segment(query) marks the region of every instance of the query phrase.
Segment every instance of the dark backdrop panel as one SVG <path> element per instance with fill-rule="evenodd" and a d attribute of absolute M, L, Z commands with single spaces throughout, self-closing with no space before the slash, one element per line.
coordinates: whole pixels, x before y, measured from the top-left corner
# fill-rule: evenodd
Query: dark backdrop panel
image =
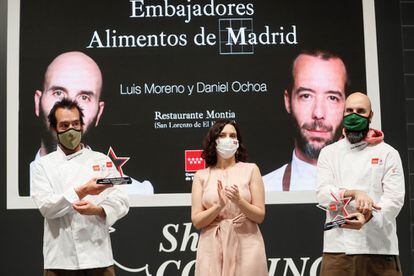
<path fill-rule="evenodd" d="M 405 264 L 405 270 L 412 270 L 411 242 L 409 247 L 407 244 L 411 235 L 410 222 L 410 196 L 409 177 L 406 134 L 405 136 L 406 124 L 404 94 L 402 51 L 401 26 L 397 18 L 400 18 L 399 4 L 381 1 L 376 4 L 376 15 L 382 20 L 377 20 L 377 30 L 383 30 L 377 32 L 377 36 L 379 57 L 378 61 L 379 65 L 380 92 L 381 102 L 381 112 L 382 128 L 385 134 L 384 138 L 386 142 L 394 146 L 399 152 L 403 161 L 406 185 L 406 192 L 405 203 L 397 219 L 398 224 L 397 233 L 400 239 L 400 249 L 401 261 Z M 395 53 L 393 56 L 386 53 Z M 403 130 L 398 133 L 397 129 Z"/>
<path fill-rule="evenodd" d="M 361 1 L 348 1 L 336 2 L 321 0 L 317 3 L 302 1 L 254 1 L 254 14 L 250 16 L 237 16 L 193 17 L 190 23 L 185 23 L 184 18 L 129 18 L 131 6 L 130 1 L 60 1 L 42 0 L 37 2 L 23 1 L 21 8 L 20 65 L 19 162 L 20 173 L 19 185 L 20 195 L 28 195 L 28 165 L 33 159 L 39 147 L 32 137 L 40 137 L 39 128 L 41 121 L 34 116 L 33 94 L 36 89 L 42 90 L 42 80 L 45 69 L 54 57 L 63 52 L 75 50 L 85 52 L 97 61 L 103 72 L 104 85 L 102 96 L 106 104 L 99 127 L 91 131 L 87 141 L 93 149 L 106 152 L 111 145 L 121 155 L 132 157 L 123 169 L 127 174 L 139 180 L 149 179 L 153 185 L 156 193 L 189 193 L 192 182 L 184 179 L 184 150 L 189 149 L 199 149 L 207 128 L 165 129 L 154 129 L 154 123 L 193 123 L 197 120 L 154 120 L 156 110 L 165 113 L 200 112 L 207 116 L 206 111 L 232 111 L 244 134 L 251 160 L 258 164 L 263 174 L 269 173 L 287 162 L 292 154 L 292 126 L 283 104 L 283 93 L 286 88 L 290 72 L 290 64 L 299 51 L 306 49 L 327 49 L 342 57 L 347 66 L 351 82 L 350 91 L 366 91 L 362 7 Z M 209 33 L 219 34 L 219 19 L 234 18 L 253 18 L 253 32 L 260 34 L 268 25 L 272 32 L 289 32 L 296 28 L 297 44 L 258 45 L 254 47 L 254 54 L 220 55 L 218 42 L 215 46 L 194 46 L 193 39 L 202 26 Z M 145 84 L 174 84 L 191 85 L 201 82 L 208 84 L 225 83 L 234 81 L 266 84 L 266 92 L 234 92 L 230 87 L 227 93 L 194 93 L 190 96 L 187 90 L 182 94 L 159 94 L 121 95 L 119 90 L 139 86 L 143 91 Z M 116 31 L 115 35 L 158 35 L 162 32 L 168 35 L 187 35 L 187 45 L 182 47 L 135 47 L 87 48 L 95 30 L 102 41 L 106 40 L 106 30 Z M 197 1 L 189 4 L 227 4 L 219 1 Z M 172 5 L 184 4 L 184 1 L 167 1 Z M 165 1 L 152 1 L 145 4 L 161 4 Z M 214 122 L 214 118 L 197 121 Z M 237 1 L 246 5 L 250 1 Z"/>

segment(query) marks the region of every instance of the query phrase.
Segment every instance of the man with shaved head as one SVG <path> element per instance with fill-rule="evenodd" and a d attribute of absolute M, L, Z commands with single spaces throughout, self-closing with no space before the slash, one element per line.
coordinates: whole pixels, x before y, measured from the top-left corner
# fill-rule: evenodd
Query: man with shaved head
<path fill-rule="evenodd" d="M 84 111 L 85 121 L 84 137 L 91 128 L 98 125 L 105 105 L 100 99 L 102 88 L 102 75 L 100 69 L 93 59 L 81 52 L 67 52 L 58 56 L 51 62 L 46 71 L 43 86 L 43 90 L 36 90 L 34 95 L 35 111 L 35 115 L 42 120 L 41 138 L 41 146 L 38 155 L 43 156 L 55 150 L 56 150 L 57 142 L 55 135 L 50 129 L 47 117 L 54 104 L 64 98 L 75 100 Z"/>
<path fill-rule="evenodd" d="M 336 55 L 327 51 L 318 50 L 314 51 L 304 51 L 294 59 L 289 83 L 284 93 L 284 101 L 286 110 L 289 114 L 294 128 L 294 148 L 291 161 L 274 171 L 269 173 L 263 177 L 266 191 L 292 191 L 315 190 L 316 172 L 316 163 L 321 149 L 325 146 L 338 140 L 341 135 L 342 126 L 341 125 L 345 100 L 347 73 L 344 62 Z"/>
<path fill-rule="evenodd" d="M 348 212 L 344 212 L 345 222 L 342 226 L 325 232 L 323 254 L 321 269 L 321 276 L 384 275 L 402 275 L 399 259 L 398 242 L 396 231 L 396 218 L 403 205 L 405 190 L 404 175 L 399 154 L 395 149 L 383 141 L 384 136 L 382 132 L 369 127 L 373 114 L 369 98 L 365 94 L 357 92 L 350 95 L 346 101 L 343 122 L 345 138 L 323 148 L 320 154 L 317 165 L 317 181 L 316 190 L 319 203 L 325 206 L 336 199 L 352 199 Z"/>
<path fill-rule="evenodd" d="M 35 160 L 52 152 L 56 151 L 58 142 L 55 132 L 49 126 L 48 115 L 55 103 L 65 98 L 76 101 L 82 110 L 84 115 L 84 120 L 83 139 L 85 139 L 90 131 L 99 124 L 105 105 L 101 98 L 103 80 L 101 70 L 95 61 L 91 57 L 81 52 L 73 51 L 60 54 L 49 64 L 45 73 L 42 90 L 36 90 L 34 96 L 34 105 L 35 114 L 41 121 L 41 139 L 40 148 L 36 156 Z M 122 189 L 129 194 L 153 194 L 153 185 L 147 180 L 140 182 L 134 179 L 132 185 L 125 185 Z M 32 162 L 30 166 L 32 172 L 34 163 Z"/>

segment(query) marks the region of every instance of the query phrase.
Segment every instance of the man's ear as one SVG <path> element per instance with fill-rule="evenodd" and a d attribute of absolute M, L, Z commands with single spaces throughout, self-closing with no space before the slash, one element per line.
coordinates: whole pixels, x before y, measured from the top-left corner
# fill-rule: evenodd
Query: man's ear
<path fill-rule="evenodd" d="M 38 118 L 40 114 L 40 103 L 42 95 L 42 91 L 38 90 L 36 90 L 34 94 L 34 108 L 35 114 Z"/>
<path fill-rule="evenodd" d="M 287 90 L 285 90 L 284 93 L 284 102 L 286 111 L 290 114 L 291 112 L 291 105 L 290 96 Z"/>
<path fill-rule="evenodd" d="M 371 111 L 369 117 L 369 122 L 371 123 L 373 115 L 374 114 L 372 110 Z"/>
<path fill-rule="evenodd" d="M 99 122 L 103 112 L 105 104 L 103 101 L 100 101 L 98 104 L 98 111 L 95 124 L 95 127 L 98 126 Z"/>

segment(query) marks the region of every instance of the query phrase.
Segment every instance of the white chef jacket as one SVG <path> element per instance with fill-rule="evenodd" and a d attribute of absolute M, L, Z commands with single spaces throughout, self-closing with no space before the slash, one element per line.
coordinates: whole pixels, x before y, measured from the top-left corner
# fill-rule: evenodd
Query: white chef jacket
<path fill-rule="evenodd" d="M 400 156 L 396 150 L 384 142 L 377 144 L 369 144 L 364 141 L 353 145 L 345 138 L 323 148 L 318 159 L 316 192 L 319 203 L 325 205 L 332 200 L 331 191 L 336 197 L 340 197 L 344 191 L 354 189 L 364 191 L 378 205 L 383 209 L 373 212 L 373 218 L 359 230 L 338 228 L 330 230 L 324 232 L 324 252 L 330 252 L 352 254 L 373 254 L 398 255 L 398 242 L 396 232 L 396 218 L 403 205 L 405 191 L 404 176 Z"/>
<path fill-rule="evenodd" d="M 130 195 L 150 195 L 154 194 L 154 190 L 153 186 L 150 181 L 146 180 L 142 182 L 139 181 L 131 177 L 132 183 L 127 185 L 122 185 L 118 187 L 127 194 Z M 30 163 L 30 189 L 31 191 L 32 184 L 32 177 L 34 165 L 37 160 L 40 159 L 40 150 L 39 150 L 36 155 L 34 160 Z M 89 145 L 86 147 L 90 149 Z M 128 176 L 126 175 L 124 174 L 124 176 Z"/>
<path fill-rule="evenodd" d="M 126 215 L 129 209 L 128 199 L 125 193 L 114 187 L 107 189 L 99 195 L 94 196 L 88 195 L 84 199 L 92 202 L 102 207 L 106 214 L 106 219 L 93 215 L 82 215 L 73 209 L 72 203 L 80 199 L 73 188 L 84 184 L 94 177 L 115 177 L 120 175 L 108 156 L 85 148 L 71 155 L 67 155 L 58 147 L 56 151 L 42 157 L 34 163 L 32 197 L 44 218 L 44 241 L 43 245 L 44 269 L 64 269 L 73 270 L 106 267 L 114 264 L 109 233 L 109 227 L 122 217 Z"/>
<path fill-rule="evenodd" d="M 316 166 L 308 163 L 299 159 L 296 155 L 294 149 L 292 155 L 291 170 L 290 187 L 289 191 L 296 191 L 315 190 L 316 178 Z M 266 192 L 277 191 L 283 191 L 283 176 L 286 170 L 287 164 L 282 166 L 282 167 L 263 176 L 263 179 Z"/>

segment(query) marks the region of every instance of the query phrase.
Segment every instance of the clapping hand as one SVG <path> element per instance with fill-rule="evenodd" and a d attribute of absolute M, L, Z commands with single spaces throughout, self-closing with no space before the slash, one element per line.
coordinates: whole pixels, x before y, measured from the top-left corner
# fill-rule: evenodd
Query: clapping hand
<path fill-rule="evenodd" d="M 218 180 L 217 184 L 217 188 L 219 200 L 218 204 L 221 210 L 222 209 L 225 207 L 226 203 L 225 199 L 224 198 L 225 196 L 223 195 L 224 191 L 223 186 L 221 180 Z"/>
<path fill-rule="evenodd" d="M 225 191 L 226 197 L 230 199 L 232 202 L 237 203 L 241 200 L 241 199 L 238 187 L 238 186 L 234 184 L 231 186 L 227 186 L 225 187 Z"/>

